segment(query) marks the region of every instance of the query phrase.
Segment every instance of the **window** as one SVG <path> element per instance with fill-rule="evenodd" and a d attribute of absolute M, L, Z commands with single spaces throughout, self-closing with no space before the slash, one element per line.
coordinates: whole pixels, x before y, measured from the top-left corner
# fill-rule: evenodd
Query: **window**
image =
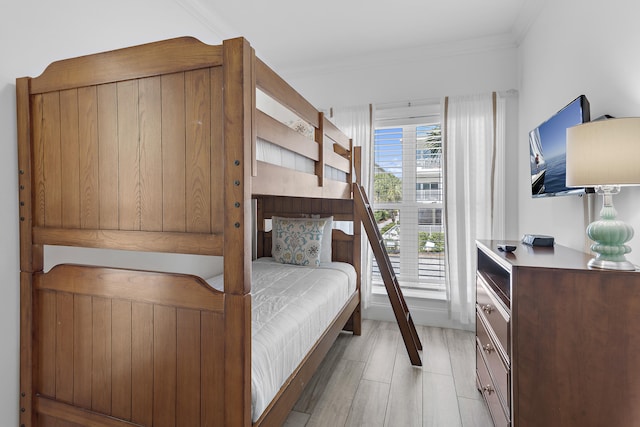
<path fill-rule="evenodd" d="M 444 298 L 444 247 L 442 149 L 441 130 L 438 113 L 419 118 L 411 117 L 388 119 L 388 115 L 381 114 L 382 118 L 376 121 L 374 140 L 374 177 L 373 210 L 393 267 L 405 295 L 420 297 Z M 373 278 L 374 292 L 382 290 L 383 283 L 375 259 L 373 265 Z"/>

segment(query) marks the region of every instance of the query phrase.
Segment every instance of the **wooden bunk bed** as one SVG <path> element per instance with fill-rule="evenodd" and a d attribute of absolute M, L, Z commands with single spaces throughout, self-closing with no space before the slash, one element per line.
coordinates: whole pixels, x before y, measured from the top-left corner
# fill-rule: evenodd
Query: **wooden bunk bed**
<path fill-rule="evenodd" d="M 38 77 L 16 79 L 19 159 L 21 329 L 20 426 L 219 426 L 280 425 L 342 329 L 360 334 L 360 219 L 354 211 L 352 184 L 357 154 L 350 140 L 258 58 L 247 41 L 239 37 L 214 47 L 186 37 L 55 62 Z M 272 235 L 265 226 L 273 216 L 294 217 L 305 213 L 353 222 L 353 235 L 333 229 L 332 260 L 352 264 L 357 275 L 357 287 L 258 419 L 251 417 L 252 246 L 259 256 L 270 256 Z M 224 256 L 223 292 L 212 289 L 203 278 L 193 275 L 95 266 L 63 264 L 44 272 L 46 245 Z M 310 159 L 315 166 L 313 175 L 260 161 L 256 155 L 257 140 L 265 140 Z M 314 135 L 310 140 L 255 108 L 257 88 L 310 124 Z M 344 183 L 327 177 L 327 164 L 344 173 Z"/>

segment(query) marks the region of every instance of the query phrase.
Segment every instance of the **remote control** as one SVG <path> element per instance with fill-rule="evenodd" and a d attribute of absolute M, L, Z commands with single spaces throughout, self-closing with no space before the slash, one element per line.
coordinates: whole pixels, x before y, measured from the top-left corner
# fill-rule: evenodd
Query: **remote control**
<path fill-rule="evenodd" d="M 498 245 L 498 249 L 505 252 L 511 252 L 515 251 L 517 247 L 515 245 L 499 244 Z"/>

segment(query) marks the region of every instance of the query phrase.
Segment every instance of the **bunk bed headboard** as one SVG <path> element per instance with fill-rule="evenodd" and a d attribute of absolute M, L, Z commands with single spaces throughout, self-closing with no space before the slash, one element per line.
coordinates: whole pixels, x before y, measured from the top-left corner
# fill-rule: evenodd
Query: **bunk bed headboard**
<path fill-rule="evenodd" d="M 265 221 L 275 216 L 295 218 L 308 217 L 312 215 L 320 217 L 333 217 L 334 221 L 352 222 L 356 221 L 354 209 L 354 205 L 351 200 L 299 198 L 271 196 L 257 197 L 257 256 L 271 256 L 272 240 L 272 233 L 264 228 Z M 332 260 L 357 265 L 356 258 L 360 255 L 359 223 L 354 223 L 353 234 L 348 234 L 338 229 L 334 229 L 332 235 Z"/>
<path fill-rule="evenodd" d="M 21 192 L 31 197 L 22 197 L 21 215 L 24 225 L 33 224 L 33 243 L 136 250 L 222 255 L 223 209 L 223 158 L 217 154 L 223 152 L 223 50 L 221 46 L 207 46 L 189 37 L 52 63 L 39 78 L 17 80 L 19 116 L 31 126 L 21 126 L 20 145 Z"/>

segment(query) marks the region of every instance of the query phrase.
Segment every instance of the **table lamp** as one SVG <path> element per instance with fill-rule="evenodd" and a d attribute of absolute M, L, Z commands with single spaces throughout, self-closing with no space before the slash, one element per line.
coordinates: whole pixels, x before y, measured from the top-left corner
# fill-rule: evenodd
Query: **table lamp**
<path fill-rule="evenodd" d="M 594 187 L 597 193 L 603 195 L 603 206 L 600 212 L 600 219 L 591 223 L 587 228 L 587 234 L 594 242 L 590 248 L 597 256 L 589 261 L 588 267 L 616 270 L 636 270 L 635 265 L 628 261 L 624 256 L 632 250 L 626 243 L 633 237 L 634 232 L 631 226 L 616 218 L 617 213 L 613 205 L 613 195 L 619 193 L 621 186 L 640 185 L 640 118 L 619 118 L 593 121 L 567 129 L 566 172 L 566 186 L 571 187 Z"/>

